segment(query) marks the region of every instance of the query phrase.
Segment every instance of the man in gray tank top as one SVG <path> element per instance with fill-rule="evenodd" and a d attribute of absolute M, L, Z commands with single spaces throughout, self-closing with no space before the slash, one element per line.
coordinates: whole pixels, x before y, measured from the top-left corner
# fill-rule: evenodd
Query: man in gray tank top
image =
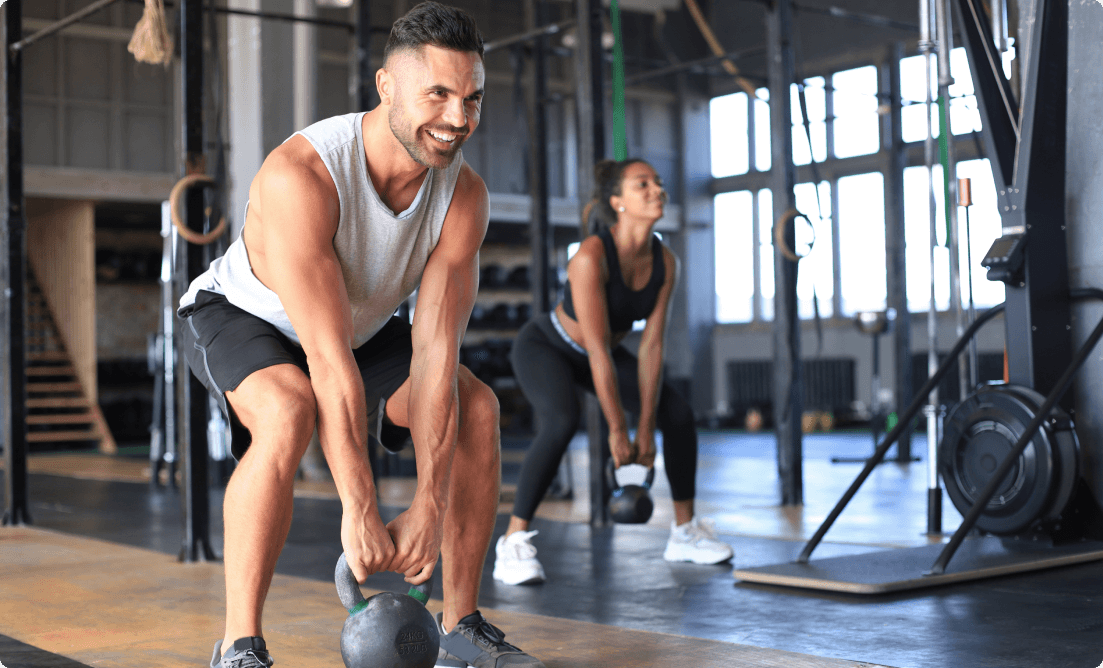
<path fill-rule="evenodd" d="M 273 663 L 261 630 L 261 614 L 275 566 L 290 526 L 295 472 L 316 427 L 342 503 L 341 540 L 348 563 L 357 581 L 384 570 L 402 572 L 410 584 L 426 581 L 443 556 L 444 610 L 436 619 L 442 634 L 437 666 L 544 666 L 511 644 L 475 608 L 499 499 L 500 465 L 497 400 L 491 390 L 457 362 L 478 285 L 478 253 L 488 225 L 488 195 L 482 180 L 463 160 L 459 148 L 479 123 L 484 82 L 482 39 L 472 19 L 461 11 L 427 1 L 395 22 L 376 81 L 381 101 L 373 111 L 325 120 L 297 133 L 269 155 L 252 183 L 243 233 L 181 299 L 185 351 L 191 368 L 217 399 L 231 422 L 232 450 L 239 463 L 224 493 L 226 628 L 213 653 L 211 667 L 255 668 Z M 377 415 L 410 430 L 417 463 L 418 486 L 411 507 L 385 526 L 381 519 L 367 451 L 369 436 L 379 428 Z M 413 326 L 391 314 L 417 288 L 418 297 Z"/>

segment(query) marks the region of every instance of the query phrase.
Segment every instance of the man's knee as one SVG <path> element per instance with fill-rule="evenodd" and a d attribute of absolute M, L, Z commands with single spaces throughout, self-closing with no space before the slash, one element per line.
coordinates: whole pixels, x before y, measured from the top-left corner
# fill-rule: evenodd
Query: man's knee
<path fill-rule="evenodd" d="M 316 424 L 317 414 L 316 400 L 308 378 L 300 372 L 279 374 L 279 378 L 248 378 L 230 398 L 230 402 L 242 423 L 251 433 L 250 450 L 271 448 L 274 454 L 288 454 L 298 462 L 308 445 Z M 256 382 L 246 385 L 251 379 Z"/>
<path fill-rule="evenodd" d="M 491 445 L 496 457 L 500 419 L 500 408 L 498 400 L 492 389 L 473 375 L 466 367 L 461 366 L 458 378 L 461 404 L 460 410 L 461 431 L 467 436 L 466 440 Z"/>

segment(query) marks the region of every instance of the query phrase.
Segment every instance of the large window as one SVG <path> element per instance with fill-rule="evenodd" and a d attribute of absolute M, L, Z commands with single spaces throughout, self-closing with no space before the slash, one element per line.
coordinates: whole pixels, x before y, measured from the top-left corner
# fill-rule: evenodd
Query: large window
<path fill-rule="evenodd" d="M 720 177 L 736 175 L 747 173 L 749 169 L 749 112 L 748 97 L 746 93 L 736 93 L 715 98 L 710 101 L 711 153 L 713 177 Z"/>
<path fill-rule="evenodd" d="M 754 282 L 754 199 L 750 190 L 718 194 L 714 200 L 715 228 L 715 270 L 716 314 L 718 322 L 729 323 L 750 322 L 753 318 Z"/>
<path fill-rule="evenodd" d="M 926 76 L 924 70 L 924 56 L 920 55 L 901 59 L 900 63 L 902 103 L 902 134 L 905 142 L 923 141 L 927 135 L 925 119 L 925 96 Z M 951 75 L 956 82 L 947 89 L 950 95 L 950 121 L 953 134 L 959 135 L 981 130 L 981 124 L 979 112 L 965 50 L 961 47 L 952 50 L 950 58 Z M 937 101 L 937 83 L 938 77 L 936 59 L 931 58 L 931 99 Z M 934 106 L 932 110 L 932 135 L 938 137 L 940 130 L 938 107 Z"/>
<path fill-rule="evenodd" d="M 872 65 L 835 73 L 831 78 L 833 90 L 832 100 L 834 116 L 833 148 L 835 157 L 843 158 L 874 153 L 880 149 L 878 86 L 877 68 Z"/>
<path fill-rule="evenodd" d="M 957 177 L 971 179 L 973 205 L 968 211 L 958 208 L 962 303 L 967 305 L 969 297 L 969 268 L 972 268 L 973 299 L 978 308 L 989 307 L 1004 301 L 1004 284 L 987 280 L 986 273 L 979 263 L 995 239 L 1002 234 L 995 189 L 988 160 L 963 161 L 957 165 Z M 905 230 L 908 304 L 911 311 L 925 311 L 929 309 L 931 292 L 930 191 L 926 168 L 918 166 L 905 169 Z M 937 310 L 950 309 L 950 260 L 944 202 L 944 186 L 941 166 L 934 168 L 935 230 L 937 244 L 933 250 L 935 302 Z"/>
<path fill-rule="evenodd" d="M 826 177 L 820 184 L 800 183 L 794 188 L 795 207 L 808 218 L 796 220 L 798 253 L 808 253 L 800 260 L 796 290 L 801 319 L 822 315 L 848 317 L 859 311 L 881 310 L 887 307 L 886 174 L 882 171 L 869 172 L 871 160 L 856 158 L 885 151 L 881 130 L 886 120 L 882 66 L 870 64 L 803 80 L 803 95 L 795 83 L 790 89 L 793 159 L 803 179 Z M 716 195 L 716 309 L 719 322 L 773 320 L 775 291 L 773 228 L 781 213 L 758 173 L 771 169 L 770 94 L 764 87 L 751 96 L 742 91 L 712 100 L 713 175 L 730 178 L 737 191 Z M 906 286 L 910 311 L 927 311 L 931 299 L 933 254 L 934 297 L 938 310 L 950 309 L 950 270 L 941 169 L 935 167 L 935 243 L 932 251 L 930 214 L 932 205 L 925 166 L 905 168 L 904 183 Z M 956 176 L 972 178 L 973 207 L 958 211 L 962 301 L 967 304 L 971 292 L 978 309 L 1003 301 L 1003 284 L 989 282 L 979 262 L 1001 230 L 992 176 L 986 159 L 960 161 Z M 925 58 L 916 56 L 901 59 L 902 132 L 905 142 L 921 141 L 927 137 Z M 979 131 L 981 122 L 964 48 L 952 50 L 950 65 L 955 82 L 949 89 L 949 119 L 953 135 L 962 136 Z M 958 155 L 977 155 L 973 141 L 965 141 Z M 936 109 L 933 133 L 939 133 Z"/>
<path fill-rule="evenodd" d="M 860 311 L 883 310 L 886 306 L 886 272 L 884 181 L 882 173 L 868 173 L 838 179 L 839 237 L 841 307 L 844 315 L 852 315 Z"/>

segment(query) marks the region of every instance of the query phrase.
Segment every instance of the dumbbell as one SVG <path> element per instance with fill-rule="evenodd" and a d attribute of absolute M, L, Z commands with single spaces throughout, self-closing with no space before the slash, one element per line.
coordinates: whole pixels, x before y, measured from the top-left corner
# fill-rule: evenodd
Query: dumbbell
<path fill-rule="evenodd" d="M 498 288 L 502 287 L 507 283 L 508 277 L 507 271 L 499 264 L 492 263 L 483 267 L 480 272 L 480 283 L 481 287 L 490 288 Z"/>
<path fill-rule="evenodd" d="M 390 592 L 383 592 L 365 599 L 343 553 L 335 568 L 335 582 L 339 598 L 349 613 L 342 630 L 340 646 L 342 658 L 347 668 L 433 668 L 437 659 L 440 639 L 435 620 L 424 605 L 431 592 L 431 581 L 412 587 L 407 595 Z"/>
<path fill-rule="evenodd" d="M 526 265 L 520 265 L 511 270 L 508 275 L 508 283 L 510 287 L 520 289 L 528 289 L 531 285 L 530 268 Z"/>

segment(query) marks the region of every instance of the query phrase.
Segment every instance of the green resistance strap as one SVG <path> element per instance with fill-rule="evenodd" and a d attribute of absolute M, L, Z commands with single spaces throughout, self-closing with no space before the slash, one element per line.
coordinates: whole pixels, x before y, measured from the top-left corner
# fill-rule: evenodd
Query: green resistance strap
<path fill-rule="evenodd" d="M 951 224 L 951 208 L 953 204 L 950 193 L 950 181 L 951 175 L 949 171 L 949 149 L 948 144 L 951 134 L 948 113 L 948 104 L 945 97 L 939 96 L 937 103 L 939 112 L 939 144 L 940 162 L 943 170 L 944 192 L 944 208 L 946 231 L 945 241 L 942 245 L 949 247 Z"/>
<path fill-rule="evenodd" d="M 627 159 L 625 108 L 624 53 L 621 33 L 619 0 L 611 0 L 611 21 L 614 38 L 612 77 L 613 120 L 613 138 L 614 158 L 619 161 Z"/>

